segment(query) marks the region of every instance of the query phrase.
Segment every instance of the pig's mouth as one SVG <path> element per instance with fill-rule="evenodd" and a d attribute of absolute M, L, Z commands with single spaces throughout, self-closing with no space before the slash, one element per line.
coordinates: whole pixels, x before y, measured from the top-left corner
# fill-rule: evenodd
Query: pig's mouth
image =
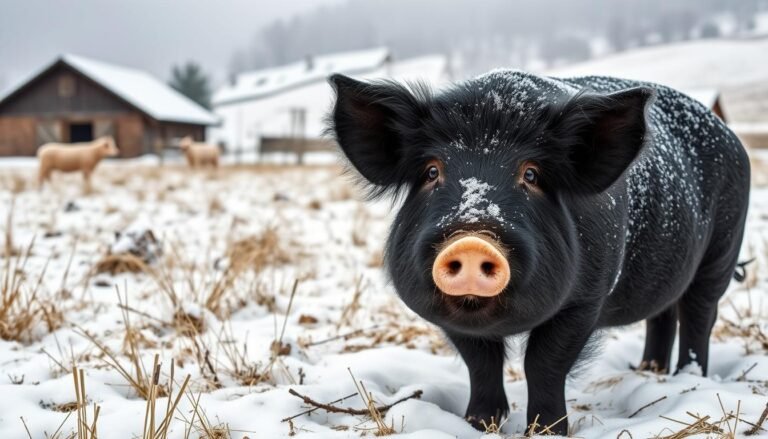
<path fill-rule="evenodd" d="M 499 303 L 498 297 L 483 297 L 472 295 L 455 296 L 443 295 L 442 299 L 447 312 L 451 315 L 470 315 L 479 314 L 490 315 Z"/>

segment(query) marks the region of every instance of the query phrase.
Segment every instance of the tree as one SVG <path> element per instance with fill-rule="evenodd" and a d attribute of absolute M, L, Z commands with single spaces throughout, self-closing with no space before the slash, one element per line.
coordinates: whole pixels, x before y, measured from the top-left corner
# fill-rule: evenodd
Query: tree
<path fill-rule="evenodd" d="M 210 108 L 210 104 L 211 92 L 208 78 L 203 72 L 200 66 L 193 61 L 189 61 L 182 66 L 174 65 L 172 69 L 171 78 L 169 85 L 184 95 L 205 108 Z"/>
<path fill-rule="evenodd" d="M 703 24 L 700 31 L 701 38 L 718 38 L 720 35 L 720 28 L 714 23 L 710 21 Z"/>

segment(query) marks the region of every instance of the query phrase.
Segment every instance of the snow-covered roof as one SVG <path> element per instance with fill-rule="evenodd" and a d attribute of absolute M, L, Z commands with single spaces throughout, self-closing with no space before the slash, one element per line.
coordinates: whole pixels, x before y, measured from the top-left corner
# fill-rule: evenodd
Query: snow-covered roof
<path fill-rule="evenodd" d="M 744 40 L 711 39 L 642 48 L 544 72 L 550 76 L 565 77 L 591 75 L 606 75 L 655 82 L 683 90 L 700 89 L 720 89 L 764 81 L 768 81 L 768 64 L 765 60 L 768 53 L 768 38 Z"/>
<path fill-rule="evenodd" d="M 212 100 L 214 105 L 224 105 L 241 101 L 261 98 L 287 89 L 317 81 L 323 81 L 332 73 L 356 74 L 379 68 L 385 64 L 390 57 L 390 51 L 386 48 L 376 48 L 366 50 L 347 52 L 316 56 L 282 66 L 238 74 L 233 84 L 227 84 L 215 92 Z"/>
<path fill-rule="evenodd" d="M 91 79 L 122 99 L 154 119 L 161 121 L 208 125 L 218 124 L 218 117 L 156 78 L 140 70 L 110 64 L 75 55 L 67 54 L 58 59 L 33 76 L 12 89 L 6 94 L 0 97 L 0 102 L 21 88 L 57 63 L 62 62 L 75 70 Z"/>
<path fill-rule="evenodd" d="M 231 144 L 241 144 L 246 141 L 240 138 L 248 132 L 257 137 L 290 137 L 296 135 L 292 112 L 298 109 L 305 111 L 304 129 L 303 134 L 309 138 L 320 138 L 326 126 L 324 119 L 333 102 L 334 96 L 333 89 L 325 78 L 332 72 L 324 72 L 316 78 L 302 82 L 298 82 L 289 87 L 278 88 L 268 93 L 246 95 L 242 99 L 227 101 L 223 104 L 214 101 L 214 111 L 221 117 L 222 125 L 212 130 L 209 137 Z M 359 68 L 353 71 L 347 70 L 343 72 L 360 80 L 391 79 L 402 82 L 412 82 L 419 81 L 438 87 L 445 85 L 450 78 L 448 57 L 441 55 L 428 55 L 420 57 L 383 63 L 368 69 Z"/>
<path fill-rule="evenodd" d="M 717 89 L 705 88 L 695 88 L 693 89 L 685 89 L 681 90 L 689 96 L 698 101 L 708 108 L 712 109 L 716 104 L 720 94 Z"/>
<path fill-rule="evenodd" d="M 427 55 L 419 57 L 407 59 L 400 61 L 393 62 L 389 73 L 391 77 L 399 81 L 422 81 L 432 85 L 441 85 L 448 80 L 449 68 L 449 61 L 447 57 L 443 55 Z"/>

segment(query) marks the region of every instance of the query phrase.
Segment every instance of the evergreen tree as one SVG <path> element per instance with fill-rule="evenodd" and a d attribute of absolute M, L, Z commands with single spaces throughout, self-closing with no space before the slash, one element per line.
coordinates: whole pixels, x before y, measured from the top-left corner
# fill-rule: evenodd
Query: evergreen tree
<path fill-rule="evenodd" d="M 169 85 L 184 95 L 205 108 L 210 108 L 210 104 L 211 92 L 208 78 L 203 72 L 200 66 L 193 61 L 189 61 L 181 66 L 173 66 Z"/>

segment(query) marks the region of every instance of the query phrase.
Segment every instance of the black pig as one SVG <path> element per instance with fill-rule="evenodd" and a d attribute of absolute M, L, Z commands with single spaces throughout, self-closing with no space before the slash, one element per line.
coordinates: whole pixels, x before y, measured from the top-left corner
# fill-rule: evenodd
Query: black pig
<path fill-rule="evenodd" d="M 679 359 L 675 369 L 698 368 L 706 375 L 709 336 L 717 314 L 717 303 L 733 276 L 743 235 L 749 193 L 750 171 L 748 157 L 736 136 L 711 111 L 685 95 L 664 86 L 606 77 L 554 79 L 511 70 L 497 70 L 435 94 L 423 85 L 404 86 L 393 82 L 360 82 L 338 74 L 330 78 L 337 94 L 329 128 L 354 169 L 366 180 L 373 196 L 402 195 L 402 205 L 392 226 L 386 249 L 386 266 L 397 292 L 410 309 L 442 328 L 468 366 L 471 390 L 466 416 L 476 427 L 504 416 L 509 409 L 502 381 L 506 336 L 528 332 L 524 363 L 528 389 L 527 421 L 549 426 L 555 433 L 567 434 L 564 381 L 597 329 L 646 320 L 646 344 L 640 366 L 668 372 L 678 321 L 680 326 Z"/>

